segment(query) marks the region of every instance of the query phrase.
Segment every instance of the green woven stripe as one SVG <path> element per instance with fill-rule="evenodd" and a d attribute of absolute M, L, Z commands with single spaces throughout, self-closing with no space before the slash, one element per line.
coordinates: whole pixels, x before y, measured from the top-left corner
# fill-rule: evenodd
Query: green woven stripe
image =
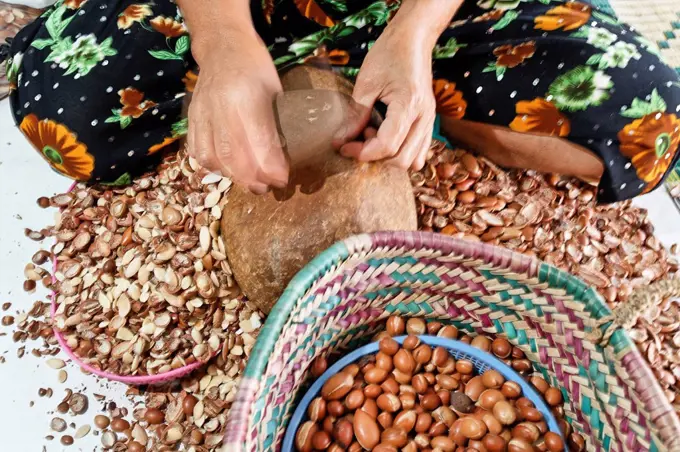
<path fill-rule="evenodd" d="M 613 16 L 616 17 L 616 15 L 611 5 L 608 0 L 587 0 L 586 3 L 588 3 L 595 7 L 599 8 L 601 11 L 605 13 Z"/>

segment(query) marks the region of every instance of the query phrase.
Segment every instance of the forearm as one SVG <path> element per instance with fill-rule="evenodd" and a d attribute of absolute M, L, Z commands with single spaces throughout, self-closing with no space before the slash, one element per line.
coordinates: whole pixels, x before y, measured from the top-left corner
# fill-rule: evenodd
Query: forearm
<path fill-rule="evenodd" d="M 259 39 L 252 22 L 249 0 L 177 0 L 192 38 L 192 52 L 199 65 L 204 56 L 212 50 L 238 46 L 244 38 Z"/>
<path fill-rule="evenodd" d="M 429 46 L 433 48 L 442 32 L 447 28 L 455 14 L 464 2 L 464 0 L 402 0 L 401 6 L 398 12 L 390 23 L 390 27 L 406 29 L 417 39 L 421 40 Z"/>

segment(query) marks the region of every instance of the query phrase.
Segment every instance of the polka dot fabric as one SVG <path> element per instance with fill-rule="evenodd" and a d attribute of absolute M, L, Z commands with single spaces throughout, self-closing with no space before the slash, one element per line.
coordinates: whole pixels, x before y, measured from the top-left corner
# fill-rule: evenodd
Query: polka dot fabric
<path fill-rule="evenodd" d="M 603 160 L 605 170 L 597 196 L 600 202 L 613 202 L 645 193 L 658 187 L 680 156 L 680 76 L 661 60 L 654 45 L 614 17 L 584 2 L 551 0 L 467 0 L 441 36 L 433 53 L 433 86 L 439 115 L 507 127 L 517 132 L 557 136 L 591 150 Z M 197 78 L 188 33 L 177 6 L 169 0 L 146 3 L 104 0 L 61 0 L 36 22 L 22 30 L 14 41 L 8 72 L 12 88 L 12 107 L 19 127 L 54 169 L 74 179 L 121 184 L 155 164 L 161 151 L 171 150 L 186 132 L 187 122 L 180 116 L 184 93 L 193 90 Z M 399 1 L 334 0 L 262 2 L 251 2 L 253 20 L 280 71 L 299 64 L 326 64 L 350 78 L 355 78 L 368 51 L 398 10 Z"/>

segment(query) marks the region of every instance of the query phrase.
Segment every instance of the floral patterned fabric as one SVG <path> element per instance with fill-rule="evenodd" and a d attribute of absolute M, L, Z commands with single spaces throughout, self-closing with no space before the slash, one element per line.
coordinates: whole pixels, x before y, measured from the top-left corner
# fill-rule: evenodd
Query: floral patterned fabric
<path fill-rule="evenodd" d="M 521 133 L 552 135 L 588 148 L 603 160 L 605 171 L 597 198 L 602 202 L 621 200 L 647 192 L 658 186 L 680 156 L 680 81 L 676 72 L 661 61 L 654 47 L 632 29 L 584 2 L 556 0 L 468 0 L 441 36 L 433 53 L 434 90 L 439 115 L 502 126 Z M 172 150 L 188 128 L 181 114 L 184 93 L 193 91 L 198 76 L 191 56 L 189 35 L 177 6 L 170 0 L 140 1 L 62 0 L 15 38 L 7 71 L 10 77 L 12 109 L 20 128 L 53 169 L 69 177 L 99 183 L 121 184 L 156 164 L 162 151 Z M 299 64 L 328 65 L 350 78 L 356 76 L 366 54 L 400 6 L 397 0 L 252 0 L 251 9 L 254 22 L 280 71 Z"/>

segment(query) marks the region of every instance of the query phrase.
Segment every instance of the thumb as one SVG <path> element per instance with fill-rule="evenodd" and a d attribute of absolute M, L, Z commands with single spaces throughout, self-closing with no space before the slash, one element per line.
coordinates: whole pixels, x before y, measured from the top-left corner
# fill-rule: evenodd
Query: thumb
<path fill-rule="evenodd" d="M 378 100 L 379 91 L 374 89 L 369 88 L 359 80 L 354 90 L 352 98 L 350 100 L 346 118 L 343 124 L 335 133 L 333 143 L 338 148 L 348 142 L 353 140 L 359 136 L 370 122 L 374 104 Z"/>

